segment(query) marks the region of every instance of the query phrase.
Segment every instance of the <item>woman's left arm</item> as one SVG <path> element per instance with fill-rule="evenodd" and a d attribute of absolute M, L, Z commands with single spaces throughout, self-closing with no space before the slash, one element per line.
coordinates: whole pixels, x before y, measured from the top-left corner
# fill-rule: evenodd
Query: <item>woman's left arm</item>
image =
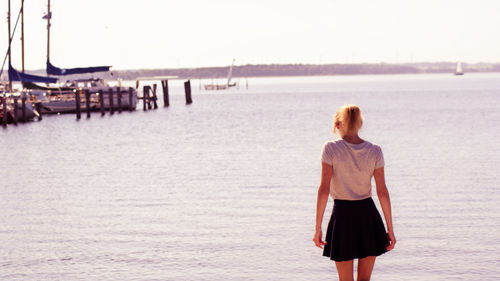
<path fill-rule="evenodd" d="M 330 165 L 323 162 L 322 163 L 321 181 L 318 190 L 317 198 L 316 219 L 316 224 L 315 231 L 313 239 L 314 242 L 317 247 L 322 248 L 327 243 L 324 241 L 322 241 L 322 224 L 324 212 L 328 201 L 328 197 L 330 192 L 330 183 L 333 173 L 333 167 Z"/>

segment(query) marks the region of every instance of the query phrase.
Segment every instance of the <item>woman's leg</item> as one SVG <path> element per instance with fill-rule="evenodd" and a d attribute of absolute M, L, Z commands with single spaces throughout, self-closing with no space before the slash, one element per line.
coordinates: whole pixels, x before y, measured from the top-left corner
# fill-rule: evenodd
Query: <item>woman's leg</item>
<path fill-rule="evenodd" d="M 351 260 L 349 261 L 335 262 L 340 281 L 353 281 L 353 260 Z"/>
<path fill-rule="evenodd" d="M 375 263 L 376 256 L 369 256 L 364 258 L 358 260 L 358 262 L 357 281 L 369 281 L 371 276 L 372 271 Z"/>

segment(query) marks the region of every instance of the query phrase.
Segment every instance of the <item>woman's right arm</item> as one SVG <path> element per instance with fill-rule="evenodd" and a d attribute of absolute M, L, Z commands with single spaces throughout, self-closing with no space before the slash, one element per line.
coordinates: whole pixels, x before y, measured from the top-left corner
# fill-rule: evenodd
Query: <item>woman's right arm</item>
<path fill-rule="evenodd" d="M 318 190 L 317 198 L 316 217 L 316 221 L 315 232 L 313 237 L 313 241 L 317 247 L 322 248 L 327 243 L 322 240 L 322 222 L 325 209 L 327 204 L 330 191 L 330 183 L 333 173 L 333 167 L 330 165 L 323 162 L 322 163 L 321 181 Z"/>
<path fill-rule="evenodd" d="M 396 243 L 396 239 L 394 233 L 392 221 L 392 216 L 390 198 L 388 190 L 385 182 L 384 167 L 381 167 L 374 170 L 374 179 L 375 179 L 377 195 L 383 212 L 386 223 L 388 235 L 389 243 L 387 247 L 388 251 L 393 249 Z"/>

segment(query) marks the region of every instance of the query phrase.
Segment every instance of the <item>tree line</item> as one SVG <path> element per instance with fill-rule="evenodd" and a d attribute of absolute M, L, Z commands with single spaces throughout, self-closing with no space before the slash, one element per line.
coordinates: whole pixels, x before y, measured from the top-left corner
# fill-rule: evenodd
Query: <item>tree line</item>
<path fill-rule="evenodd" d="M 457 64 L 453 62 L 433 62 L 431 63 L 405 63 L 399 64 L 377 63 L 349 64 L 257 64 L 238 65 L 233 67 L 233 77 L 259 77 L 282 76 L 348 75 L 381 74 L 406 74 L 429 73 L 454 73 Z M 115 79 L 134 80 L 139 77 L 170 76 L 177 76 L 183 79 L 194 79 L 223 78 L 227 77 L 229 70 L 229 66 L 224 67 L 179 68 L 173 69 L 145 69 L 123 70 L 115 70 L 105 73 L 96 73 L 91 76 L 107 79 Z M 461 64 L 465 73 L 474 72 L 500 72 L 500 63 L 487 63 L 465 64 Z M 73 75 L 71 76 L 61 77 L 61 81 L 88 77 L 91 75 Z M 36 74 L 44 74 L 43 70 L 33 72 Z"/>

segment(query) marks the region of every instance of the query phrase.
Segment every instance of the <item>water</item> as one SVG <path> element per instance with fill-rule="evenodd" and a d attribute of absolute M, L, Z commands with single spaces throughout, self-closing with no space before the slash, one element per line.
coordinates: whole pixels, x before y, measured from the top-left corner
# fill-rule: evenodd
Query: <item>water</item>
<path fill-rule="evenodd" d="M 500 151 L 497 146 L 500 123 L 500 74 L 467 74 L 461 77 L 434 75 L 315 77 L 248 79 L 249 89 L 245 90 L 245 80 L 240 80 L 240 89 L 223 92 L 198 92 L 198 81 L 193 81 L 193 105 L 184 105 L 181 81 L 171 81 L 171 107 L 148 112 L 136 111 L 76 121 L 73 115 L 47 116 L 43 121 L 9 127 L 0 131 L 0 151 L 2 161 L 0 199 L 0 280 L 301 280 L 336 279 L 335 267 L 313 244 L 316 193 L 320 175 L 320 154 L 323 143 L 331 137 L 333 113 L 340 104 L 353 103 L 360 105 L 365 115 L 362 137 L 381 145 L 385 154 L 387 183 L 391 193 L 395 229 L 398 241 L 395 250 L 377 259 L 372 280 L 500 280 L 500 198 L 499 181 Z M 325 215 L 324 230 L 331 210 L 330 202 Z"/>

